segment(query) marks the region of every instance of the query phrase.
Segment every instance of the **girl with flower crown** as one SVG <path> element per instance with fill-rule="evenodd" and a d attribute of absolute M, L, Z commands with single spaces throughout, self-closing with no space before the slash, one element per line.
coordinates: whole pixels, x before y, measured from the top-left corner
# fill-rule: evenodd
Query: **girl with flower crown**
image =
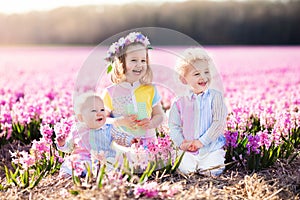
<path fill-rule="evenodd" d="M 109 48 L 106 60 L 110 63 L 109 66 L 112 70 L 111 79 L 114 84 L 105 89 L 103 94 L 103 98 L 108 117 L 109 117 L 108 122 L 112 124 L 116 127 L 116 131 L 122 132 L 124 134 L 115 134 L 113 133 L 115 142 L 117 143 L 116 148 L 122 149 L 122 146 L 128 147 L 132 144 L 138 141 L 146 148 L 147 143 L 156 139 L 156 134 L 155 130 L 162 122 L 164 118 L 164 114 L 160 102 L 161 98 L 155 85 L 151 84 L 152 78 L 152 71 L 149 64 L 148 50 L 150 47 L 150 43 L 147 37 L 138 32 L 131 32 L 125 37 L 120 38 L 117 42 L 113 43 Z"/>

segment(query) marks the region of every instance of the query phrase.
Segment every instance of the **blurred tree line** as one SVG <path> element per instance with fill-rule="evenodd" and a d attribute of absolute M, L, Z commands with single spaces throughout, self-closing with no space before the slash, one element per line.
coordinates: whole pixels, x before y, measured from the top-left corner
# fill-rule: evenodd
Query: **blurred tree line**
<path fill-rule="evenodd" d="M 146 26 L 170 28 L 186 34 L 196 40 L 201 44 L 212 45 L 226 44 L 261 45 L 269 44 L 284 45 L 289 45 L 300 44 L 300 1 L 250 1 L 244 2 L 228 1 L 224 2 L 202 1 L 190 1 L 178 3 L 172 3 L 154 4 L 146 3 L 140 4 L 136 3 L 117 6 L 110 5 L 100 6 L 65 7 L 45 12 L 32 12 L 25 14 L 14 14 L 8 15 L 0 14 L 0 44 L 61 44 L 94 45 L 119 32 L 133 28 Z"/>

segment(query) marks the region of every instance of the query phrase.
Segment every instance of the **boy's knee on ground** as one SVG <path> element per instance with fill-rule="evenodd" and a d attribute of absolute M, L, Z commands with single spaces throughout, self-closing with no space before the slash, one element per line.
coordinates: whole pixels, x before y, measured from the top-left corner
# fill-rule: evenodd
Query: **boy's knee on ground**
<path fill-rule="evenodd" d="M 190 172 L 195 172 L 197 169 L 197 164 L 194 157 L 191 153 L 187 152 L 186 151 L 182 159 L 181 163 L 178 168 L 179 170 L 180 171 L 185 174 L 192 173 Z"/>

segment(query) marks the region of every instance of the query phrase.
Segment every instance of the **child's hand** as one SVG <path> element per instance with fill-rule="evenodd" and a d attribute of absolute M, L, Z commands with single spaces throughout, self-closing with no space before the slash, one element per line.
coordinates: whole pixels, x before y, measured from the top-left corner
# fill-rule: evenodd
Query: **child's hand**
<path fill-rule="evenodd" d="M 188 147 L 188 151 L 193 152 L 197 151 L 199 149 L 193 144 L 192 144 Z"/>
<path fill-rule="evenodd" d="M 204 146 L 203 145 L 199 140 L 193 140 L 188 148 L 188 151 L 193 152 L 197 151 Z"/>
<path fill-rule="evenodd" d="M 144 129 L 149 129 L 150 128 L 151 120 L 147 118 L 140 120 L 136 120 L 138 126 L 142 127 Z"/>
<path fill-rule="evenodd" d="M 189 148 L 192 143 L 192 141 L 190 140 L 184 140 L 180 146 L 180 149 L 184 151 L 188 151 Z"/>
<path fill-rule="evenodd" d="M 133 130 L 136 129 L 137 123 L 136 124 L 137 115 L 131 114 L 132 115 L 127 115 L 123 117 L 122 118 L 122 119 L 117 120 L 116 125 L 119 126 L 124 126 L 128 127 L 128 128 Z"/>

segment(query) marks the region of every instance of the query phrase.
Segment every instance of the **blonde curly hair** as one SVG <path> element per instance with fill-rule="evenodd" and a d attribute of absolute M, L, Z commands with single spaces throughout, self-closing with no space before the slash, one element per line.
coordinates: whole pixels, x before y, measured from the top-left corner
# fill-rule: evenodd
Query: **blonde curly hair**
<path fill-rule="evenodd" d="M 203 61 L 208 63 L 208 65 L 209 67 L 211 63 L 212 65 L 212 60 L 211 58 L 203 48 L 188 48 L 182 53 L 181 57 L 177 60 L 176 64 L 175 69 L 178 74 L 183 77 L 186 73 L 188 69 L 188 67 L 192 65 L 197 61 Z"/>

